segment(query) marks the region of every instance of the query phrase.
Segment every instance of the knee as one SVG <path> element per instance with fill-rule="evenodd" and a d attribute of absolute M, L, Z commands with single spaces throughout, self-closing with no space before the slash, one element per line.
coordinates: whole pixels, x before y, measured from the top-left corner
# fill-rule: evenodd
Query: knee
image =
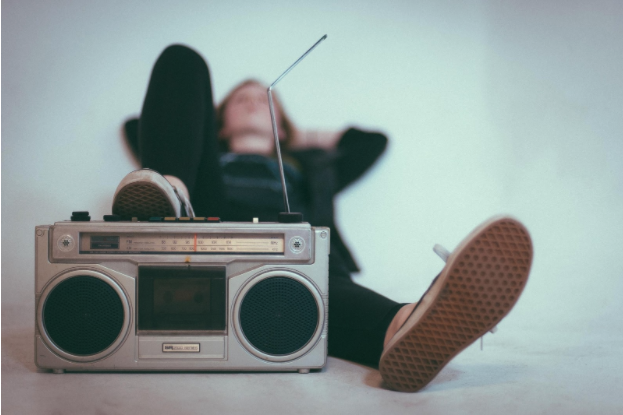
<path fill-rule="evenodd" d="M 187 46 L 179 44 L 174 44 L 165 48 L 158 59 L 156 65 L 163 65 L 167 66 L 203 69 L 208 70 L 207 64 L 202 56 L 193 49 Z"/>

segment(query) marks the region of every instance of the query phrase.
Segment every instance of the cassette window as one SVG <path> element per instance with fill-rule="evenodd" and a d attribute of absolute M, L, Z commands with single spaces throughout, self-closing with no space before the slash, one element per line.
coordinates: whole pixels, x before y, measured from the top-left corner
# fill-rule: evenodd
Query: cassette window
<path fill-rule="evenodd" d="M 140 266 L 139 270 L 138 283 L 138 331 L 225 331 L 226 325 L 226 300 L 225 267 L 154 266 Z"/>

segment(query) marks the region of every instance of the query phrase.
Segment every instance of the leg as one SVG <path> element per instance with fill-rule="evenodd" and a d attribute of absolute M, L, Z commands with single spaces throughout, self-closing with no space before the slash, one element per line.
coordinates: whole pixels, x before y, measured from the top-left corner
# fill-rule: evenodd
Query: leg
<path fill-rule="evenodd" d="M 473 231 L 447 259 L 446 266 L 415 306 L 412 312 L 387 343 L 380 360 L 379 369 L 386 384 L 393 389 L 404 391 L 416 391 L 426 386 L 452 358 L 498 324 L 501 319 L 512 309 L 524 288 L 529 275 L 533 253 L 531 239 L 524 226 L 512 218 L 502 217 L 489 220 Z"/>
<path fill-rule="evenodd" d="M 395 302 L 371 290 L 353 282 L 345 264 L 340 255 L 332 250 L 329 266 L 329 355 L 364 364 L 373 367 L 377 367 L 383 349 L 386 333 L 390 324 L 403 305 Z"/>
<path fill-rule="evenodd" d="M 218 159 L 218 144 L 215 126 L 215 115 L 209 70 L 204 60 L 194 51 L 182 45 L 173 45 L 164 50 L 158 59 L 152 72 L 139 123 L 139 150 L 142 166 L 156 170 L 165 175 L 178 178 L 185 184 L 197 216 L 220 215 L 225 198 L 225 189 Z"/>
<path fill-rule="evenodd" d="M 335 278 L 329 277 L 329 355 L 374 367 L 378 366 L 380 357 L 383 350 L 384 341 L 387 330 L 396 313 L 402 308 L 403 304 L 397 303 L 375 292 L 353 282 L 348 278 L 339 277 Z"/>
<path fill-rule="evenodd" d="M 385 334 L 383 345 L 383 349 L 388 344 L 391 339 L 402 326 L 413 311 L 417 303 L 411 303 L 401 307 L 395 315 L 389 325 Z"/>

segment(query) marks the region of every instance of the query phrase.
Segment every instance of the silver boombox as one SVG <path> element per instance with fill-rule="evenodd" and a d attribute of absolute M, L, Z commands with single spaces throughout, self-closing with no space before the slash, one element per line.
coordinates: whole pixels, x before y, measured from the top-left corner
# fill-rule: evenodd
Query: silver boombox
<path fill-rule="evenodd" d="M 303 223 L 299 213 L 290 214 L 271 89 L 324 39 L 326 34 L 281 75 L 267 90 L 286 212 L 279 215 L 279 223 L 240 222 L 216 223 L 205 218 L 156 218 L 152 221 L 91 221 L 88 212 L 75 212 L 71 221 L 36 227 L 35 272 L 36 323 L 35 328 L 35 362 L 38 367 L 61 373 L 65 371 L 147 371 L 151 370 L 252 371 L 298 371 L 304 373 L 324 366 L 327 358 L 329 229 Z"/>
<path fill-rule="evenodd" d="M 171 222 L 137 222 L 67 221 L 36 228 L 36 247 L 35 292 L 36 302 L 35 359 L 38 367 L 56 371 L 153 370 L 214 370 L 305 371 L 325 366 L 327 351 L 329 229 L 306 224 L 252 223 L 201 223 L 190 220 L 185 223 L 178 220 Z"/>

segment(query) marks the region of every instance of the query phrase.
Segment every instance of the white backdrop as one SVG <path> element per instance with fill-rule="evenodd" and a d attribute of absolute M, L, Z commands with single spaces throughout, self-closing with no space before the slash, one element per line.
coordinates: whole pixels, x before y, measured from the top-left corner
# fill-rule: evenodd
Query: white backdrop
<path fill-rule="evenodd" d="M 612 1 L 390 1 L 274 1 L 265 6 L 255 1 L 208 2 L 204 1 L 64 1 L 3 0 L 2 15 L 2 302 L 33 304 L 34 226 L 67 219 L 73 210 L 89 210 L 95 219 L 110 212 L 112 194 L 121 178 L 136 167 L 119 133 L 123 120 L 139 113 L 151 68 L 161 49 L 172 43 L 186 43 L 201 52 L 210 63 L 217 100 L 242 79 L 252 76 L 270 82 L 325 32 L 329 38 L 277 87 L 295 123 L 302 129 L 340 129 L 351 125 L 383 131 L 390 137 L 390 148 L 371 174 L 341 195 L 337 202 L 339 223 L 364 271 L 355 280 L 399 301 L 416 301 L 443 264 L 430 249 L 437 242 L 452 250 L 477 223 L 497 213 L 511 213 L 526 223 L 533 236 L 536 252 L 532 276 L 521 302 L 503 325 L 546 331 L 570 328 L 583 338 L 597 328 L 622 329 L 622 307 L 623 155 L 623 3 Z"/>

